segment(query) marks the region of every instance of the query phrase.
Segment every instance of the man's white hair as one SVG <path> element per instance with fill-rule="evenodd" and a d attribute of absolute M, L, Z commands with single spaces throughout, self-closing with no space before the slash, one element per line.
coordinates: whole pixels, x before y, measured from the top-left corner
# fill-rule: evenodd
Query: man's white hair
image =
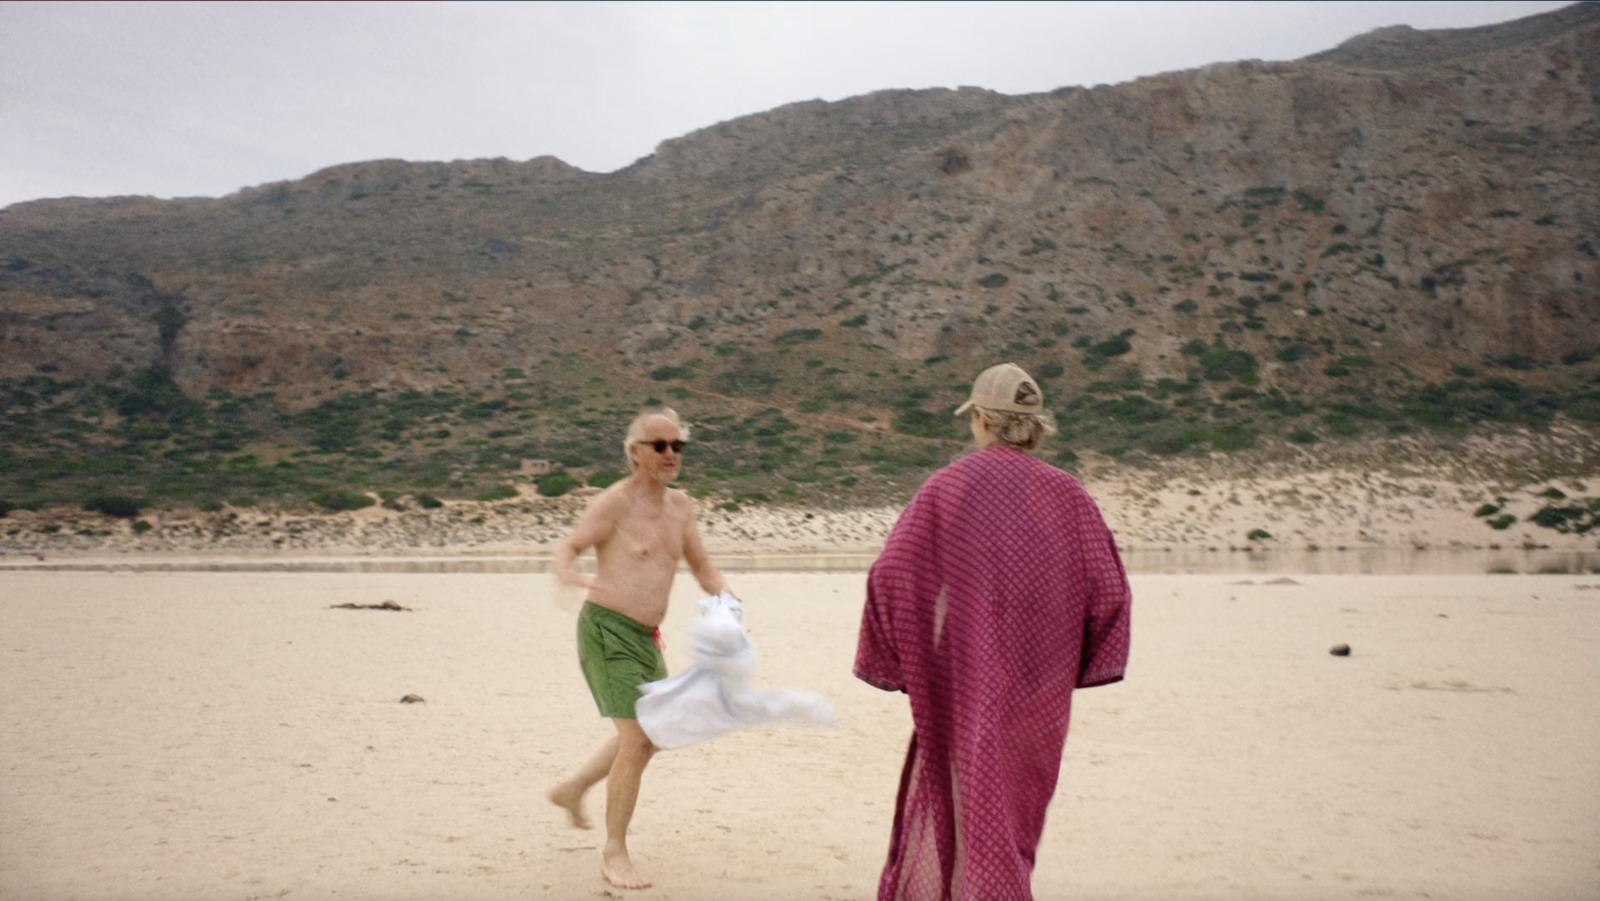
<path fill-rule="evenodd" d="M 630 450 L 635 442 L 642 440 L 644 425 L 647 420 L 657 417 L 665 418 L 674 425 L 681 440 L 689 441 L 691 426 L 683 421 L 675 410 L 669 407 L 643 409 L 628 425 L 622 447 L 630 472 L 636 467 Z"/>

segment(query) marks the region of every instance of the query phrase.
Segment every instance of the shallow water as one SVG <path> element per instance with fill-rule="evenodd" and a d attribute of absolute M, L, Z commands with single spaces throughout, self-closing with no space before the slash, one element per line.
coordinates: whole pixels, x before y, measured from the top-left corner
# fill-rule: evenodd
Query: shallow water
<path fill-rule="evenodd" d="M 1219 550 L 1176 548 L 1172 549 L 1129 549 L 1122 556 L 1129 572 L 1159 574 L 1215 574 L 1220 573 L 1386 575 L 1435 574 L 1600 574 L 1600 552 L 1545 549 L 1407 549 L 1393 548 L 1325 549 L 1259 549 Z M 41 561 L 20 559 L 0 562 L 0 571 L 38 571 L 380 573 L 452 573 L 511 574 L 548 572 L 550 557 L 542 555 L 505 556 L 371 557 L 305 557 L 65 558 Z M 774 554 L 713 555 L 718 567 L 727 572 L 865 572 L 877 554 Z"/>

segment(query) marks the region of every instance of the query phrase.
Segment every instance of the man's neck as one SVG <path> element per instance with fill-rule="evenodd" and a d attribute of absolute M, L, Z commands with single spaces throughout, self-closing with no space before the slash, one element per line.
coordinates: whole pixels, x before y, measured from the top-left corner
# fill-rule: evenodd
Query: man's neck
<path fill-rule="evenodd" d="M 668 485 L 666 481 L 656 479 L 636 471 L 631 477 L 632 489 L 636 496 L 657 504 L 663 502 Z"/>

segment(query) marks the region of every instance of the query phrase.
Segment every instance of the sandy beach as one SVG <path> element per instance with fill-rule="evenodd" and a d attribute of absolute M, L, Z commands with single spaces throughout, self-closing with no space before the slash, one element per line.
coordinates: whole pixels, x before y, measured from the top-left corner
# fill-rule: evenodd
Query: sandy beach
<path fill-rule="evenodd" d="M 598 877 L 599 832 L 572 830 L 541 793 L 606 735 L 575 665 L 572 612 L 540 574 L 67 572 L 0 571 L 0 760 L 0 897 L 22 899 L 474 899 L 619 897 Z M 1034 882 L 1040 899 L 1599 898 L 1600 886 L 1600 578 L 1592 575 L 1235 575 L 1136 575 L 1134 648 L 1126 683 L 1078 693 L 1074 723 Z M 858 684 L 849 676 L 865 575 L 859 573 L 738 573 L 763 685 L 820 690 L 837 708 L 836 729 L 757 729 L 660 756 L 647 774 L 632 844 L 660 899 L 872 898 L 910 724 L 903 699 Z M 666 629 L 671 666 L 685 666 L 694 586 L 681 577 Z M 409 612 L 330 609 L 388 600 Z"/>

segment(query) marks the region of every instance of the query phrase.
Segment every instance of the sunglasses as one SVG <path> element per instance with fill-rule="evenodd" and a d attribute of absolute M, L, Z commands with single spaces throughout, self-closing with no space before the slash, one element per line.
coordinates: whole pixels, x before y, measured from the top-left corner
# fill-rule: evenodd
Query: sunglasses
<path fill-rule="evenodd" d="M 664 439 L 657 439 L 653 441 L 639 441 L 635 443 L 651 446 L 657 454 L 664 454 L 669 448 L 675 453 L 681 454 L 686 446 L 686 442 L 682 440 L 676 440 L 668 441 Z"/>

